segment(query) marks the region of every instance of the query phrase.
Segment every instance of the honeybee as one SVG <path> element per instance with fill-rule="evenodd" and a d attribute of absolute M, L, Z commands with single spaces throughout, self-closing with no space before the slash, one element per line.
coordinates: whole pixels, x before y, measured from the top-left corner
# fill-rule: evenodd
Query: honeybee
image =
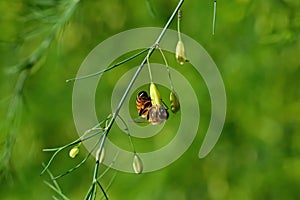
<path fill-rule="evenodd" d="M 136 106 L 138 111 L 138 115 L 142 117 L 142 118 L 146 118 L 148 121 L 148 113 L 152 106 L 151 99 L 148 95 L 146 91 L 143 91 L 139 92 L 139 93 L 136 98 Z"/>
<path fill-rule="evenodd" d="M 152 105 L 151 101 L 151 97 L 149 97 L 146 91 L 140 91 L 136 98 L 136 105 L 138 112 L 139 116 L 140 116 L 148 121 L 154 125 L 159 124 L 168 119 L 169 115 L 168 111 L 161 105 Z"/>

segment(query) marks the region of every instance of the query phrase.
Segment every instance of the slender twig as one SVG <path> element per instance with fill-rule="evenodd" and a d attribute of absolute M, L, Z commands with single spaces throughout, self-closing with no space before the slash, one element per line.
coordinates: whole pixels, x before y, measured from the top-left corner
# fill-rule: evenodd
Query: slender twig
<path fill-rule="evenodd" d="M 116 173 L 114 175 L 111 179 L 106 189 L 104 189 L 102 185 L 101 185 L 99 181 L 111 168 L 119 154 L 119 152 L 117 152 L 112 162 L 106 170 L 102 172 L 100 176 L 93 180 L 93 184 L 91 185 L 87 194 L 85 198 L 87 200 L 92 199 L 94 195 L 94 199 L 96 199 L 96 183 L 99 186 L 103 194 L 105 199 L 108 200 L 108 197 L 105 191 L 108 190 L 113 181 L 115 177 Z M 96 160 L 96 162 L 100 162 L 99 161 L 100 156 L 98 155 L 97 155 Z M 96 172 L 95 170 L 94 172 Z"/>
<path fill-rule="evenodd" d="M 90 187 L 87 194 L 85 198 L 85 200 L 91 200 L 92 199 L 95 187 L 95 186 L 94 182 Z"/>
<path fill-rule="evenodd" d="M 178 37 L 179 41 L 183 40 L 181 39 L 180 24 L 182 17 L 182 11 L 180 10 L 178 10 L 177 23 L 177 27 Z"/>
<path fill-rule="evenodd" d="M 103 133 L 104 129 L 100 127 L 103 123 L 107 122 L 108 119 L 111 118 L 111 115 L 108 115 L 105 119 L 98 123 L 97 125 L 90 129 L 86 131 L 85 132 L 81 137 L 70 143 L 60 147 L 56 148 L 47 149 L 43 149 L 43 151 L 55 151 L 55 153 L 54 153 L 41 173 L 41 175 L 47 170 L 55 157 L 60 151 L 64 150 L 64 149 L 77 144 L 81 142 L 85 141 L 101 133 Z M 85 136 L 89 133 L 96 130 L 97 130 L 95 133 L 89 136 Z"/>
<path fill-rule="evenodd" d="M 63 200 L 69 200 L 62 192 L 62 191 L 59 186 L 57 182 L 54 178 L 53 174 L 51 173 L 49 169 L 46 170 L 51 179 L 53 183 L 53 185 L 48 182 L 49 181 L 45 181 L 43 182 L 47 185 L 59 195 L 60 195 Z M 44 167 L 45 167 L 44 163 L 43 166 Z"/>
<path fill-rule="evenodd" d="M 96 181 L 102 192 L 106 200 L 108 200 L 107 194 L 106 193 L 104 189 L 100 183 L 99 181 Z"/>
<path fill-rule="evenodd" d="M 125 127 L 125 131 L 126 131 L 129 138 L 130 143 L 134 154 L 135 152 L 136 154 L 136 150 L 134 145 L 132 141 L 131 135 L 129 129 L 129 128 L 126 123 L 124 119 L 120 116 L 118 116 L 124 125 Z"/>
<path fill-rule="evenodd" d="M 166 68 L 168 75 L 168 76 L 170 83 L 171 90 L 174 91 L 174 88 L 172 80 L 170 71 L 168 63 L 166 58 L 161 48 L 158 48 L 160 52 L 165 63 Z"/>
<path fill-rule="evenodd" d="M 105 169 L 101 174 L 101 176 L 100 174 L 98 178 L 97 176 L 97 180 L 99 180 L 111 169 L 114 164 L 116 160 L 119 155 L 119 151 L 118 150 L 114 158 L 111 163 L 108 167 L 107 169 L 106 167 L 106 171 Z"/>
<path fill-rule="evenodd" d="M 116 176 L 117 172 L 116 170 L 113 176 L 108 184 L 106 188 L 106 191 L 109 189 L 112 184 L 112 183 L 114 180 Z"/>
<path fill-rule="evenodd" d="M 72 172 L 77 169 L 83 164 L 86 162 L 86 161 L 94 151 L 99 143 L 100 141 L 101 140 L 97 140 L 97 141 L 94 145 L 91 150 L 85 158 L 79 163 L 75 166 L 71 168 L 65 172 L 55 177 L 54 178 L 54 179 L 58 179 Z"/>
<path fill-rule="evenodd" d="M 213 18 L 212 30 L 212 34 L 215 35 L 216 20 L 216 16 L 217 2 L 216 0 L 214 0 L 213 6 L 214 4 Z"/>
<path fill-rule="evenodd" d="M 51 157 L 47 164 L 42 171 L 40 175 L 42 175 L 49 167 L 53 160 L 59 152 L 69 147 L 77 144 L 81 142 L 85 141 L 98 135 L 101 133 L 103 133 L 103 129 L 102 128 L 98 128 L 103 122 L 104 124 L 104 120 L 91 129 L 87 130 L 81 137 L 74 141 L 70 143 L 63 146 L 57 148 L 47 149 L 43 149 L 43 151 L 55 151 L 55 152 Z M 100 130 L 98 131 L 97 131 L 93 134 L 89 136 L 85 137 L 85 136 L 93 130 Z M 108 119 L 107 117 L 106 120 Z"/>
<path fill-rule="evenodd" d="M 58 194 L 60 195 L 63 200 L 69 200 L 62 192 L 57 189 L 59 188 L 57 188 L 47 181 L 44 181 L 44 183 Z M 53 198 L 57 199 L 54 195 Z"/>
<path fill-rule="evenodd" d="M 44 151 L 55 151 L 46 165 L 40 174 L 40 175 L 44 174 L 44 173 L 49 167 L 52 162 L 58 153 L 66 148 L 67 148 L 74 145 L 80 143 L 78 142 L 83 142 L 79 139 L 76 140 L 68 144 L 58 148 L 52 149 L 44 149 Z"/>
<path fill-rule="evenodd" d="M 79 77 L 72 78 L 65 81 L 68 82 L 78 80 L 84 79 L 99 75 L 110 70 L 123 64 L 137 57 L 150 49 L 151 48 L 147 48 L 143 50 L 123 60 L 105 69 L 94 73 Z"/>
<path fill-rule="evenodd" d="M 87 157 L 86 155 L 85 157 L 82 161 L 72 168 L 65 172 L 57 176 L 53 177 L 54 180 L 58 179 L 70 173 L 79 168 L 82 164 L 86 162 L 86 160 L 90 157 L 91 153 L 88 153 Z"/>
<path fill-rule="evenodd" d="M 150 54 L 150 50 L 147 55 L 147 62 L 148 70 L 150 81 L 151 82 L 153 82 L 152 78 L 152 74 L 149 60 Z"/>

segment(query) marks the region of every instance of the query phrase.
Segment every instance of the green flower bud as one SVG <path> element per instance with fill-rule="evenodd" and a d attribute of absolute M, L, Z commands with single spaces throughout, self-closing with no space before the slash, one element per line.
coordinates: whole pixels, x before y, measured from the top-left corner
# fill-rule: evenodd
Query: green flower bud
<path fill-rule="evenodd" d="M 179 100 L 177 95 L 173 90 L 170 94 L 170 99 L 171 111 L 174 113 L 178 112 L 180 109 L 180 105 Z"/>
<path fill-rule="evenodd" d="M 185 62 L 189 62 L 188 61 L 185 55 L 185 50 L 183 42 L 180 39 L 177 43 L 176 50 L 176 58 L 177 62 L 181 64 L 182 66 Z"/>
<path fill-rule="evenodd" d="M 152 105 L 162 105 L 161 98 L 160 94 L 156 86 L 153 82 L 151 82 L 150 87 L 150 95 L 152 103 Z"/>
<path fill-rule="evenodd" d="M 69 151 L 69 155 L 71 158 L 75 158 L 79 152 L 79 148 L 80 147 L 76 146 L 74 147 Z"/>

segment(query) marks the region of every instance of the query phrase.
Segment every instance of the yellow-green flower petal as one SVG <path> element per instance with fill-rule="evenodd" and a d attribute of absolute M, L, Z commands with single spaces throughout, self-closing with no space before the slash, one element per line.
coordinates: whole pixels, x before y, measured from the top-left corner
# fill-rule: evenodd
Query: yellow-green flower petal
<path fill-rule="evenodd" d="M 152 82 L 150 85 L 150 95 L 152 103 L 152 105 L 162 105 L 161 98 L 160 94 L 155 84 Z"/>

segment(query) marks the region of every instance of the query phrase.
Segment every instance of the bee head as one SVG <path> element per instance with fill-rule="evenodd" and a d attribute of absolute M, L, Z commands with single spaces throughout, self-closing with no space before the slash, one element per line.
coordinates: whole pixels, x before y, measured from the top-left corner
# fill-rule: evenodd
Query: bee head
<path fill-rule="evenodd" d="M 146 91 L 143 91 L 139 92 L 139 93 L 137 97 L 140 98 L 146 97 L 147 99 L 148 95 Z"/>

